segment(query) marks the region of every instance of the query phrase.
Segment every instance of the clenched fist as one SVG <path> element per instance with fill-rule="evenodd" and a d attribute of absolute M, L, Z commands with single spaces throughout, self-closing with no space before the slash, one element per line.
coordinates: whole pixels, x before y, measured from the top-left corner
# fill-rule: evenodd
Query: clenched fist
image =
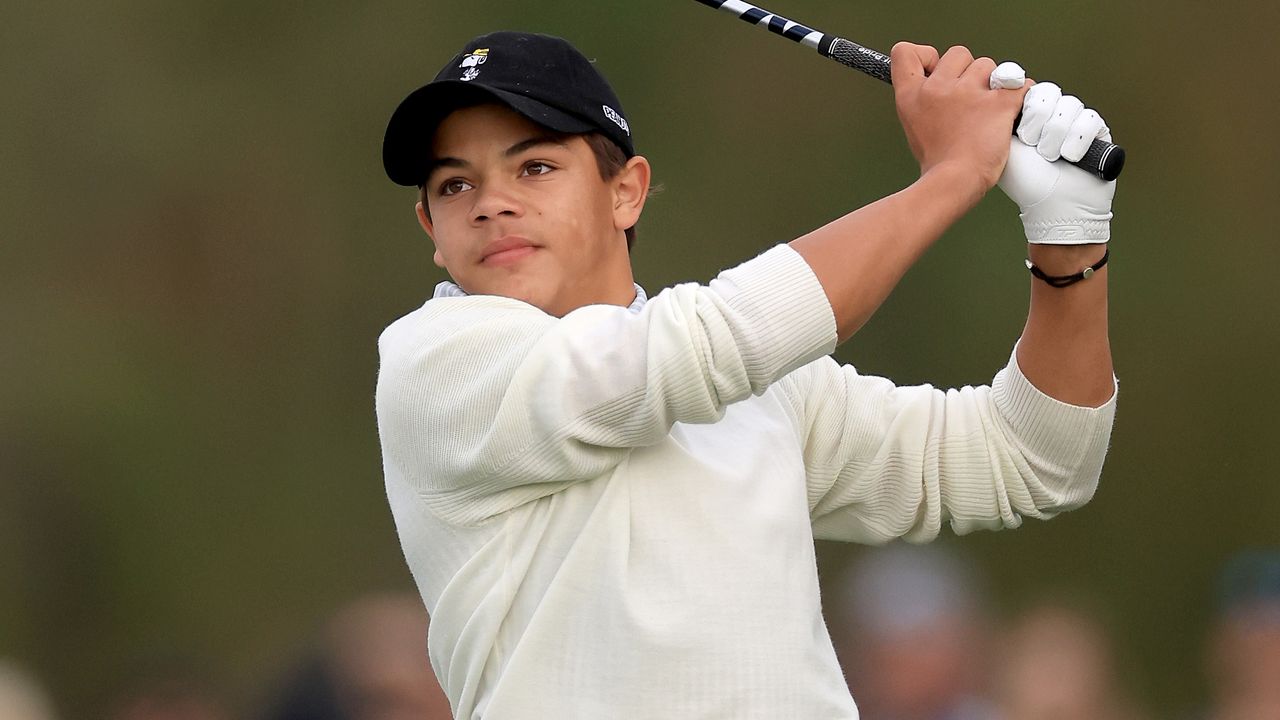
<path fill-rule="evenodd" d="M 891 49 L 892 75 L 897 111 L 910 147 L 924 174 L 941 165 L 948 164 L 961 169 L 978 183 L 983 194 L 997 183 L 1008 157 L 1011 132 L 1027 89 L 992 89 L 990 80 L 997 63 L 988 57 L 976 58 L 963 46 L 952 47 L 942 56 L 934 47 L 901 42 Z"/>

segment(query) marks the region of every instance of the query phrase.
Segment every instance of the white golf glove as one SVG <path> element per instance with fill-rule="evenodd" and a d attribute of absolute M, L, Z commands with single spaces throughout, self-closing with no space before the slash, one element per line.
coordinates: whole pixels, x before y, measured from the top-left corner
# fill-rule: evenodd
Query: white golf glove
<path fill-rule="evenodd" d="M 1066 162 L 1053 162 L 1060 157 L 1075 161 L 1082 157 L 1096 137 L 1110 142 L 1111 135 L 1104 121 L 1095 111 L 1085 108 L 1078 98 L 1063 94 L 1057 85 L 1044 81 L 1033 86 L 1026 94 L 1020 123 L 1011 144 L 1009 159 L 998 185 L 1019 207 L 1026 237 L 1029 243 L 1069 245 L 1108 242 L 1111 208 L 1116 186 Z M 991 75 L 992 88 L 1018 88 L 1026 80 L 1021 68 L 1013 63 L 1003 63 Z"/>

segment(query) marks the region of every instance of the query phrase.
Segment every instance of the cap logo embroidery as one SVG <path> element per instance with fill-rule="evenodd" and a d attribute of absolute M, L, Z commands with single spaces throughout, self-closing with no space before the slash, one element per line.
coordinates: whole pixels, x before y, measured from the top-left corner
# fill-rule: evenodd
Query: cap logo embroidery
<path fill-rule="evenodd" d="M 480 48 L 464 56 L 459 66 L 464 69 L 460 79 L 463 81 L 470 81 L 477 77 L 480 73 L 479 66 L 486 62 L 488 57 L 489 52 L 489 48 Z"/>
<path fill-rule="evenodd" d="M 625 131 L 627 135 L 630 136 L 629 123 L 619 113 L 612 108 L 606 105 L 602 105 L 603 112 L 606 117 Z"/>

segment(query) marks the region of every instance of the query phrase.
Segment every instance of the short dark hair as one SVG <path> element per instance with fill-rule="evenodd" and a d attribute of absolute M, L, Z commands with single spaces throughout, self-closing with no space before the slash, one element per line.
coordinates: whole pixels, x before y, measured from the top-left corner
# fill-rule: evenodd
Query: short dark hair
<path fill-rule="evenodd" d="M 576 135 L 553 133 L 556 138 L 582 137 L 594 155 L 600 176 L 606 182 L 615 178 L 627 164 L 628 159 L 623 149 L 603 134 L 595 131 Z M 624 231 L 629 253 L 633 247 L 636 237 L 636 229 L 634 225 Z M 426 185 L 419 185 L 419 196 L 425 212 L 429 213 L 426 189 Z"/>
<path fill-rule="evenodd" d="M 627 165 L 628 159 L 623 149 L 600 132 L 591 132 L 581 135 L 591 149 L 596 160 L 598 170 L 603 180 L 608 181 L 613 179 Z M 629 253 L 633 247 L 636 236 L 636 229 L 634 225 L 624 230 Z"/>

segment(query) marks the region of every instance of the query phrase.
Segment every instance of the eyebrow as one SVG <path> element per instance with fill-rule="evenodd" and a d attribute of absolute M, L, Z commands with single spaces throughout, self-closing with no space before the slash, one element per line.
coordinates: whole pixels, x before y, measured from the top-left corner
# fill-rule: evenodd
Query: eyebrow
<path fill-rule="evenodd" d="M 506 149 L 503 153 L 503 157 L 508 158 L 518 155 L 532 148 L 544 145 L 556 145 L 567 149 L 568 145 L 563 136 L 557 135 L 540 135 L 523 140 Z M 455 157 L 448 156 L 437 158 L 431 158 L 428 162 L 425 176 L 427 180 L 438 168 L 464 168 L 470 166 L 469 162 Z"/>

